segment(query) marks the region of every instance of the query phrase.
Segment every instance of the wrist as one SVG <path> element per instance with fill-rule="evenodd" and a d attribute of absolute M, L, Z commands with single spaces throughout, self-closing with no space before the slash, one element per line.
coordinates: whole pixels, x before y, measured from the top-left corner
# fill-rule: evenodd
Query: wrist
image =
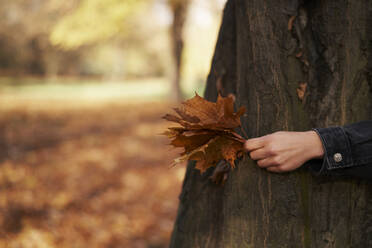
<path fill-rule="evenodd" d="M 305 141 L 307 144 L 307 152 L 309 155 L 309 160 L 312 159 L 322 159 L 324 155 L 324 150 L 322 142 L 319 136 L 315 131 L 311 130 L 312 131 L 307 131 L 304 133 L 308 136 L 307 137 L 305 140 Z"/>

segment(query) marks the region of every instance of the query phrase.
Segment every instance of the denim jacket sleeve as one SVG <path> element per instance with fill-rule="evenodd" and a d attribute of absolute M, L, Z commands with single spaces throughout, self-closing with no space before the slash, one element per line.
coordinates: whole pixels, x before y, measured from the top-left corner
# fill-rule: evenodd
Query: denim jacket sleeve
<path fill-rule="evenodd" d="M 335 175 L 348 175 L 368 179 L 372 179 L 372 121 L 363 121 L 351 125 L 343 126 L 313 129 L 319 136 L 322 142 L 324 150 L 324 154 L 323 161 L 318 163 L 310 163 L 310 169 L 318 175 L 324 174 Z"/>

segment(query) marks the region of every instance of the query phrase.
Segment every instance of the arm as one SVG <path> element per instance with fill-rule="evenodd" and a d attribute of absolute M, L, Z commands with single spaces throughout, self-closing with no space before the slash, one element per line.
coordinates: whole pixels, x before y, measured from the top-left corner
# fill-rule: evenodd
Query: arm
<path fill-rule="evenodd" d="M 356 176 L 358 177 L 372 179 L 372 121 L 364 121 L 341 127 L 334 127 L 314 129 L 322 140 L 323 148 L 325 152 L 323 162 L 320 164 L 309 167 L 318 175 L 323 174 L 348 175 Z"/>
<path fill-rule="evenodd" d="M 261 137 L 247 140 L 245 144 L 245 149 L 249 152 L 252 159 L 257 160 L 257 163 L 260 167 L 272 172 L 285 172 L 295 170 L 309 160 L 318 159 L 323 159 L 323 162 L 312 163 L 311 169 L 318 174 L 327 174 L 352 175 L 362 177 L 372 178 L 372 121 L 365 121 L 342 127 L 333 127 L 317 129 L 305 132 L 278 132 Z M 342 168 L 346 168 L 343 170 L 338 170 Z"/>

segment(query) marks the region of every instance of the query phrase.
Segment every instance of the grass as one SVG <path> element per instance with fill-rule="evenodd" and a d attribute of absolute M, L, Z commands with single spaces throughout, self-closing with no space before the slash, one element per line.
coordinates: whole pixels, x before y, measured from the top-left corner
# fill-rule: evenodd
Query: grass
<path fill-rule="evenodd" d="M 150 79 L 146 80 L 142 80 L 123 82 L 103 82 L 90 80 L 78 81 L 72 84 L 70 80 L 65 83 L 58 81 L 53 82 L 37 81 L 33 80 L 29 82 L 26 79 L 24 84 L 4 84 L 0 89 L 0 94 L 4 97 L 21 100 L 30 99 L 41 100 L 45 100 L 49 99 L 54 100 L 64 100 L 62 101 L 72 99 L 100 101 L 111 100 L 135 100 L 139 98 L 151 100 L 166 97 L 170 89 L 168 83 L 163 79 Z"/>
<path fill-rule="evenodd" d="M 2 106 L 32 101 L 39 101 L 43 102 L 48 101 L 60 101 L 66 104 L 66 100 L 70 104 L 75 101 L 82 102 L 93 102 L 132 101 L 136 102 L 165 100 L 170 98 L 170 93 L 171 89 L 168 80 L 161 78 L 153 78 L 137 80 L 121 81 L 111 81 L 105 82 L 98 80 L 60 79 L 44 79 L 26 78 L 22 79 L 0 78 L 0 102 Z M 198 89 L 188 89 L 188 92 L 184 92 L 185 97 L 190 97 L 195 91 L 202 95 L 202 87 Z"/>

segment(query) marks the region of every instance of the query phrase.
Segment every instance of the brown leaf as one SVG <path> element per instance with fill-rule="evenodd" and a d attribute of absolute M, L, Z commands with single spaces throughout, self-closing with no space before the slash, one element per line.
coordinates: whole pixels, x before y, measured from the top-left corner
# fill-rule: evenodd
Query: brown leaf
<path fill-rule="evenodd" d="M 227 97 L 223 97 L 219 95 L 216 102 L 210 102 L 196 94 L 194 97 L 182 103 L 180 107 L 174 109 L 177 114 L 166 114 L 163 118 L 181 125 L 181 127 L 171 127 L 163 134 L 172 140 L 170 144 L 176 147 L 183 147 L 184 151 L 179 158 L 174 159 L 174 164 L 189 160 L 196 160 L 195 168 L 202 173 L 209 168 L 216 165 L 219 161 L 224 160 L 228 162 L 231 168 L 235 167 L 235 160 L 243 154 L 243 146 L 245 139 L 235 132 L 234 129 L 241 126 L 240 117 L 245 113 L 245 108 L 241 107 L 236 113 L 234 110 L 234 104 L 235 98 L 232 94 Z M 215 179 L 220 182 L 221 178 Z"/>
<path fill-rule="evenodd" d="M 205 144 L 209 142 L 208 141 L 214 137 L 214 133 L 202 133 L 200 134 L 196 134 L 188 136 L 183 134 L 177 136 L 171 141 L 171 145 L 175 147 L 184 147 L 184 151 L 185 150 L 183 154 L 185 154 L 192 151 Z"/>
<path fill-rule="evenodd" d="M 169 114 L 165 114 L 167 115 L 163 116 L 163 119 L 167 119 L 166 120 L 179 123 L 181 120 L 180 118 L 174 115 Z"/>
<path fill-rule="evenodd" d="M 196 123 L 200 122 L 200 119 L 198 117 L 189 115 L 185 113 L 179 109 L 178 108 L 174 108 L 174 109 L 176 112 L 184 121 L 192 123 Z"/>
<path fill-rule="evenodd" d="M 243 144 L 234 140 L 232 140 L 222 136 L 219 136 L 209 141 L 201 150 L 205 154 L 200 160 L 200 155 L 197 157 L 190 156 L 191 160 L 196 160 L 197 162 L 195 168 L 199 169 L 202 173 L 208 168 L 216 165 L 220 160 L 224 159 L 229 162 L 232 168 L 236 168 L 235 167 L 234 161 L 237 157 L 238 152 L 243 150 Z"/>
<path fill-rule="evenodd" d="M 209 123 L 217 123 L 217 116 L 219 115 L 218 110 L 216 107 L 216 103 L 210 102 L 208 101 L 196 94 L 196 96 L 182 103 L 182 106 L 178 109 L 188 115 L 194 116 L 200 119 L 200 122 L 204 124 Z"/>
<path fill-rule="evenodd" d="M 231 129 L 241 126 L 240 117 L 243 113 L 244 115 L 245 108 L 240 108 L 236 114 L 234 111 L 234 98 L 231 96 L 224 98 L 219 95 L 216 103 L 210 102 L 196 94 L 196 96 L 182 103 L 182 107 L 175 109 L 175 110 L 179 116 L 177 116 L 170 114 L 165 115 L 163 118 L 169 121 L 175 122 L 189 129 L 212 129 L 216 130 Z"/>
<path fill-rule="evenodd" d="M 216 136 L 201 146 L 183 154 L 184 155 L 178 158 L 173 162 L 177 163 L 189 160 L 193 160 L 197 161 L 195 168 L 200 170 L 201 174 L 210 167 L 215 166 L 220 160 L 224 159 L 229 162 L 232 168 L 235 168 L 235 164 L 234 162 L 239 156 L 243 150 L 243 143 L 228 138 L 223 136 Z"/>

